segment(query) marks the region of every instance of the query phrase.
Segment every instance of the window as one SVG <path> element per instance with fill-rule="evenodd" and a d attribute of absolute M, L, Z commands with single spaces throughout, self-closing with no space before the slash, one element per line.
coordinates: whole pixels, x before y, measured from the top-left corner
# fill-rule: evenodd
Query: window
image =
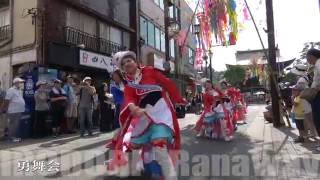
<path fill-rule="evenodd" d="M 161 40 L 160 29 L 159 28 L 155 28 L 155 47 L 157 50 L 161 50 Z"/>
<path fill-rule="evenodd" d="M 148 38 L 147 42 L 148 40 L 148 45 L 152 46 L 153 48 L 155 45 L 155 29 L 154 24 L 153 24 L 150 22 L 148 22 L 148 29 L 147 27 L 148 31 Z"/>
<path fill-rule="evenodd" d="M 144 18 L 140 16 L 140 37 L 144 39 L 146 42 L 147 40 L 147 31 L 148 33 L 147 26 L 147 20 Z"/>
<path fill-rule="evenodd" d="M 151 46 L 160 51 L 165 52 L 165 33 L 162 31 L 161 30 L 159 26 L 157 26 L 150 21 L 143 17 L 140 17 L 140 37 L 144 39 L 147 45 Z"/>
<path fill-rule="evenodd" d="M 130 44 L 131 40 L 130 42 L 131 36 L 129 33 L 125 32 L 123 32 L 123 41 L 122 45 L 127 48 L 130 48 Z"/>
<path fill-rule="evenodd" d="M 9 0 L 1 0 L 0 3 L 0 9 L 5 7 L 9 6 Z"/>
<path fill-rule="evenodd" d="M 10 10 L 3 10 L 5 11 L 0 11 L 0 27 L 1 27 L 5 26 L 10 25 Z"/>
<path fill-rule="evenodd" d="M 109 3 L 111 3 L 111 7 L 113 7 L 111 11 L 114 11 L 111 13 L 113 16 L 115 21 L 119 22 L 129 27 L 130 27 L 130 0 L 109 0 Z M 97 0 L 100 1 L 102 0 Z M 136 1 L 131 1 L 134 2 Z M 91 1 L 93 0 L 89 0 Z"/>
<path fill-rule="evenodd" d="M 87 9 L 92 10 L 101 14 L 124 25 L 129 27 L 130 25 L 130 10 L 131 4 L 136 2 L 129 0 L 72 0 L 75 2 L 79 3 L 84 7 Z"/>
<path fill-rule="evenodd" d="M 170 18 L 174 18 L 174 13 L 173 6 L 172 6 L 170 7 L 169 8 L 169 16 Z"/>
<path fill-rule="evenodd" d="M 154 3 L 163 10 L 164 10 L 164 0 L 154 0 Z"/>
<path fill-rule="evenodd" d="M 71 27 L 76 29 L 87 33 L 91 35 L 96 35 L 96 22 L 95 18 L 92 17 L 82 13 L 76 10 L 72 9 L 68 9 L 67 12 L 67 26 Z"/>
<path fill-rule="evenodd" d="M 101 22 L 99 26 L 100 28 L 100 33 L 99 37 L 104 39 L 109 40 L 110 38 L 110 27 L 106 24 L 102 23 Z"/>
<path fill-rule="evenodd" d="M 189 48 L 188 49 L 188 60 L 190 64 L 194 64 L 195 52 L 193 49 Z"/>
<path fill-rule="evenodd" d="M 170 42 L 170 56 L 174 58 L 175 58 L 175 43 L 174 39 L 171 39 Z"/>
<path fill-rule="evenodd" d="M 160 6 L 160 4 L 159 0 L 154 0 L 155 4 L 158 4 L 156 5 Z"/>
<path fill-rule="evenodd" d="M 160 0 L 160 7 L 163 11 L 164 9 L 164 0 Z"/>
<path fill-rule="evenodd" d="M 122 43 L 122 33 L 119 29 L 112 27 L 110 29 L 110 41 L 111 41 L 113 42 L 121 45 Z"/>
<path fill-rule="evenodd" d="M 161 38 L 160 36 L 161 42 L 161 51 L 164 52 L 165 52 L 165 34 L 162 30 L 161 33 Z"/>

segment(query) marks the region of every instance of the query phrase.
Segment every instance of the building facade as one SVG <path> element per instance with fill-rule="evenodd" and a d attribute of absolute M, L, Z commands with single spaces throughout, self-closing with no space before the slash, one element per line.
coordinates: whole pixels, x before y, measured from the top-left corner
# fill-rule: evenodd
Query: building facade
<path fill-rule="evenodd" d="M 36 62 L 37 58 L 37 38 L 35 22 L 33 17 L 29 15 L 27 10 L 36 7 L 38 3 L 37 0 L 32 0 L 28 1 L 22 0 L 2 0 L 0 4 L 0 79 L 2 82 L 3 88 L 8 88 L 11 84 L 11 80 L 21 66 L 28 64 L 32 64 Z"/>
<path fill-rule="evenodd" d="M 112 54 L 125 49 L 137 52 L 138 43 L 137 36 L 137 0 L 27 0 L 6 0 L 7 3 L 1 3 L 0 10 L 0 62 L 1 68 L 8 71 L 2 71 L 1 78 L 6 79 L 7 85 L 12 77 L 36 67 L 41 67 L 41 73 L 44 79 L 50 73 L 59 78 L 63 78 L 68 74 L 72 74 L 80 79 L 87 74 L 93 77 L 98 81 L 102 81 L 109 78 L 109 74 L 113 69 L 111 61 Z"/>
<path fill-rule="evenodd" d="M 113 69 L 111 62 L 112 54 L 125 49 L 135 51 L 142 64 L 152 66 L 164 71 L 165 52 L 164 9 L 164 0 L 27 0 L 3 0 L 0 4 L 0 79 L 5 88 L 9 88 L 11 79 L 33 69 L 38 67 L 39 78 L 48 78 L 48 76 L 55 76 L 62 79 L 69 73 L 80 79 L 87 75 L 91 76 L 98 82 L 108 79 L 110 73 Z M 186 88 L 190 79 L 197 79 L 197 74 L 193 67 L 195 46 L 194 35 L 190 29 L 192 22 L 193 11 L 184 0 L 170 0 L 174 4 L 169 7 L 170 21 L 177 22 L 177 32 L 170 40 L 170 62 L 171 72 L 169 76 L 175 80 L 182 93 Z M 183 34 L 187 35 L 185 46 L 181 45 Z"/>
<path fill-rule="evenodd" d="M 171 0 L 172 6 L 169 7 L 170 22 L 175 22 L 178 31 L 174 36 L 170 37 L 169 43 L 170 65 L 171 71 L 169 77 L 171 77 L 176 83 L 181 92 L 184 92 L 188 86 L 189 78 L 195 79 L 197 75 L 193 65 L 195 52 L 194 34 L 189 29 L 191 24 L 192 28 L 192 22 L 193 11 L 184 0 Z M 139 43 L 140 53 L 140 59 L 143 64 L 153 66 L 158 69 L 164 71 L 164 63 L 166 62 L 165 55 L 165 33 L 164 10 L 165 9 L 164 0 L 140 0 L 139 7 L 139 33 L 140 39 Z M 185 41 L 185 48 L 182 48 L 183 46 L 181 42 Z M 187 39 L 184 38 L 187 34 Z"/>

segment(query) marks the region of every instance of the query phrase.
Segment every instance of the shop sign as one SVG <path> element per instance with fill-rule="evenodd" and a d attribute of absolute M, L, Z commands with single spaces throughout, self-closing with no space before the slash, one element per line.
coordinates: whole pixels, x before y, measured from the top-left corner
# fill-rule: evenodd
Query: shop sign
<path fill-rule="evenodd" d="M 161 56 L 154 54 L 154 68 L 164 71 L 165 70 L 164 65 L 164 60 Z"/>
<path fill-rule="evenodd" d="M 114 67 L 112 62 L 112 58 L 104 55 L 91 52 L 83 50 L 80 50 L 80 65 L 96 68 L 107 70 L 110 74 L 113 71 Z"/>

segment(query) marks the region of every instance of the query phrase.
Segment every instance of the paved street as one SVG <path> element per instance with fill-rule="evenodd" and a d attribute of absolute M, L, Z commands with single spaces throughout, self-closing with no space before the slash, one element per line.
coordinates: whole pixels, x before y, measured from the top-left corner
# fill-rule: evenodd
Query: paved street
<path fill-rule="evenodd" d="M 182 145 L 181 161 L 178 166 L 179 179 L 187 180 L 232 179 L 237 180 L 241 179 L 245 180 L 252 179 L 318 179 L 320 155 L 312 151 L 314 144 L 308 143 L 301 145 L 293 143 L 293 138 L 295 138 L 297 133 L 295 129 L 282 128 L 278 129 L 273 128 L 271 124 L 265 124 L 262 117 L 264 106 L 250 106 L 247 120 L 247 124 L 240 125 L 233 142 L 214 141 L 196 138 L 194 133 L 190 130 L 199 116 L 189 114 L 186 118 L 180 120 L 182 135 Z M 118 179 L 107 175 L 103 163 L 108 158 L 108 152 L 104 147 L 106 140 L 112 136 L 112 133 L 98 134 L 91 138 L 86 138 L 82 139 L 77 136 L 67 136 L 57 139 L 28 140 L 20 144 L 9 144 L 2 142 L 0 144 L 0 172 L 2 176 L 0 179 L 15 179 L 9 176 L 15 175 L 16 179 L 61 179 L 90 179 L 94 180 L 105 179 L 107 180 Z M 37 166 L 31 165 L 28 170 L 26 160 L 32 161 L 37 160 Z M 55 171 L 55 163 L 61 164 L 60 173 Z M 128 179 L 142 179 L 135 177 L 131 177 Z M 41 162 L 46 164 L 41 166 Z"/>

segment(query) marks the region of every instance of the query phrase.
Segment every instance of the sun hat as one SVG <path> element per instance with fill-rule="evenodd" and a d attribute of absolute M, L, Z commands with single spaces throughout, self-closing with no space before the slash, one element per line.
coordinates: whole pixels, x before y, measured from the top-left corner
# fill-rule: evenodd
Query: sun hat
<path fill-rule="evenodd" d="M 37 82 L 36 85 L 38 87 L 42 85 L 48 84 L 46 83 L 48 82 L 41 80 Z"/>
<path fill-rule="evenodd" d="M 84 78 L 83 81 L 84 82 L 88 80 L 92 80 L 92 78 L 88 76 Z"/>
<path fill-rule="evenodd" d="M 130 57 L 134 60 L 136 61 L 136 54 L 134 52 L 130 51 L 122 51 L 118 52 L 114 55 L 112 59 L 112 63 L 116 65 L 119 69 L 123 70 L 121 66 L 122 62 L 123 61 L 125 57 Z"/>
<path fill-rule="evenodd" d="M 56 83 L 62 83 L 62 81 L 60 79 L 56 78 L 56 80 L 55 78 L 53 82 Z"/>
<path fill-rule="evenodd" d="M 293 68 L 291 69 L 291 73 L 292 73 L 299 76 L 305 75 L 308 69 L 308 66 L 307 66 L 303 64 L 299 64 L 297 65 Z"/>
<path fill-rule="evenodd" d="M 13 79 L 13 82 L 14 84 L 17 83 L 25 82 L 25 80 L 21 79 L 23 78 L 17 77 Z"/>

